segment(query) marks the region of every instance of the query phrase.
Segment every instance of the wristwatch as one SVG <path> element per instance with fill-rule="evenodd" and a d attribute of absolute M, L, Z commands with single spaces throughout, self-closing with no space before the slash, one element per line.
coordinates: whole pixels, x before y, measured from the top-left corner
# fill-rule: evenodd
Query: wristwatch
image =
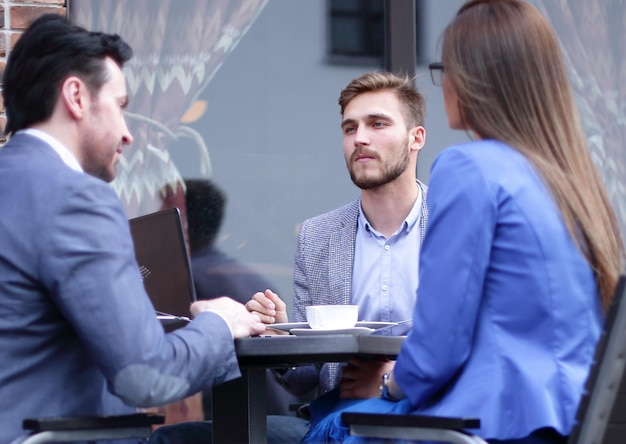
<path fill-rule="evenodd" d="M 392 397 L 389 392 L 389 381 L 392 371 L 390 371 L 382 375 L 380 384 L 379 389 L 379 396 L 383 399 L 395 401 L 395 398 Z"/>

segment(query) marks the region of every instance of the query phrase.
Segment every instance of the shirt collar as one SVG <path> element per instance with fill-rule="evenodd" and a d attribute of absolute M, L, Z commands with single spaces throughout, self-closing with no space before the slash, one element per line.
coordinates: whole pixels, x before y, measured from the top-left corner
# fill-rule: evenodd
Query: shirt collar
<path fill-rule="evenodd" d="M 36 137 L 49 145 L 61 158 L 64 163 L 73 170 L 80 172 L 84 172 L 84 170 L 69 149 L 59 141 L 44 131 L 32 128 L 28 128 L 18 131 L 16 134 L 24 133 Z"/>
<path fill-rule="evenodd" d="M 410 212 L 400 227 L 393 235 L 403 232 L 409 232 L 419 221 L 421 217 L 421 212 L 423 195 L 421 188 L 416 181 L 416 185 L 418 190 L 418 194 L 414 204 Z M 365 229 L 370 232 L 380 235 L 370 224 L 365 215 L 362 209 L 362 205 L 361 198 L 359 198 L 359 208 L 358 223 L 360 227 Z"/>

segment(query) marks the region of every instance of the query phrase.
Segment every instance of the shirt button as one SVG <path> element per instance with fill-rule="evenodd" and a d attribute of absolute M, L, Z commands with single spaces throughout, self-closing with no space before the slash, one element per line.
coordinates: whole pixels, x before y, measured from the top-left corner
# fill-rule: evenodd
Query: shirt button
<path fill-rule="evenodd" d="M 385 245 L 384 248 L 386 251 L 389 251 L 391 247 L 389 245 Z"/>
<path fill-rule="evenodd" d="M 382 289 L 383 291 L 387 291 L 388 287 L 387 285 L 382 285 Z"/>

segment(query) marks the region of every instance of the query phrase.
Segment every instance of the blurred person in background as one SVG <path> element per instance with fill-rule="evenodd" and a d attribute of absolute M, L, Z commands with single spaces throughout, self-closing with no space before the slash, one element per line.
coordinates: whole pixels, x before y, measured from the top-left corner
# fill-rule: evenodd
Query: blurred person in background
<path fill-rule="evenodd" d="M 217 245 L 217 240 L 226 211 L 227 197 L 224 191 L 212 181 L 207 179 L 185 179 L 186 188 L 185 199 L 192 272 L 198 300 L 214 299 L 225 295 L 243 303 L 247 302 L 252 294 L 273 287 L 270 283 L 254 270 L 223 252 Z M 280 415 L 289 415 L 289 405 L 300 403 L 299 399 L 288 393 L 268 372 L 267 383 L 267 414 Z M 205 391 L 203 395 L 203 403 L 206 419 L 211 419 L 211 391 Z"/>

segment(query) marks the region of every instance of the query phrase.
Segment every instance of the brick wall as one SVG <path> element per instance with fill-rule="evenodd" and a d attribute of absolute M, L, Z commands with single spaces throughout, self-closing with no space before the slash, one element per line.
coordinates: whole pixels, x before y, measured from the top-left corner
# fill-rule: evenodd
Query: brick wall
<path fill-rule="evenodd" d="M 67 0 L 0 0 L 0 74 L 3 73 L 7 58 L 10 53 L 11 48 L 19 38 L 20 34 L 28 27 L 29 23 L 39 16 L 46 13 L 56 13 L 66 15 L 66 6 Z M 0 96 L 0 144 L 5 141 L 3 134 L 5 124 L 5 117 L 4 106 Z"/>

